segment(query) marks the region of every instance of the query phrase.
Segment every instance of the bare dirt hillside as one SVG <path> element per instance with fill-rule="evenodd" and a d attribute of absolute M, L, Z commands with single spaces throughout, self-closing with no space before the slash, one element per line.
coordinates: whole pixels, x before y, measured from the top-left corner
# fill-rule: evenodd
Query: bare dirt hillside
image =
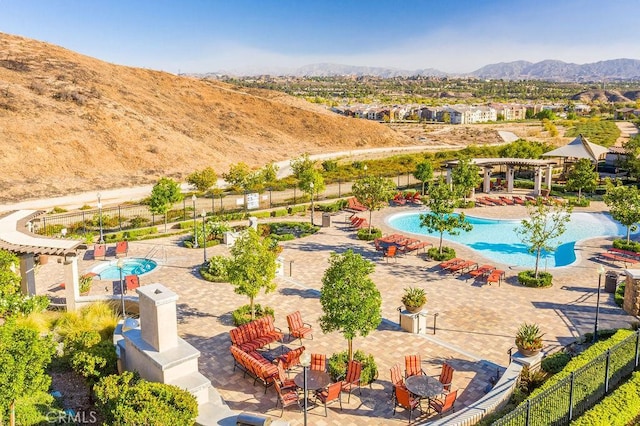
<path fill-rule="evenodd" d="M 163 72 L 114 65 L 49 44 L 0 33 L 0 169 L 1 201 L 16 201 L 104 188 L 122 187 L 151 183 L 163 175 L 181 179 L 195 170 L 211 165 L 218 173 L 226 171 L 230 164 L 242 161 L 257 168 L 269 162 L 292 158 L 304 152 L 315 153 L 361 148 L 406 145 L 415 143 L 411 138 L 377 123 L 340 117 L 300 100 L 282 94 L 265 91 L 245 91 L 223 83 L 175 75 Z"/>

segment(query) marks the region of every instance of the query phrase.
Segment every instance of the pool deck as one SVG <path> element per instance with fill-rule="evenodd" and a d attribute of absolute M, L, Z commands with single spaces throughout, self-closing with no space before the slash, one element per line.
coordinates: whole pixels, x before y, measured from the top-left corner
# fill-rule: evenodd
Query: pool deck
<path fill-rule="evenodd" d="M 338 333 L 322 334 L 318 320 L 322 313 L 319 301 L 319 291 L 330 253 L 352 249 L 377 265 L 372 277 L 382 295 L 382 325 L 366 337 L 356 337 L 353 348 L 373 354 L 379 369 L 379 376 L 372 386 L 363 388 L 361 397 L 356 391 L 347 405 L 345 397 L 342 411 L 333 404 L 326 419 L 322 407 L 309 410 L 309 425 L 357 425 L 406 424 L 409 415 L 400 408 L 394 417 L 390 397 L 389 369 L 397 362 L 404 368 L 404 354 L 420 354 L 427 374 L 436 375 L 442 362 L 447 361 L 455 368 L 453 388 L 459 389 L 458 409 L 482 397 L 492 378 L 509 363 L 508 350 L 514 346 L 514 335 L 521 322 L 537 322 L 544 333 L 545 351 L 553 351 L 574 341 L 577 336 L 593 330 L 598 282 L 596 253 L 607 249 L 613 238 L 597 238 L 584 241 L 577 244 L 578 260 L 574 265 L 552 270 L 554 286 L 544 289 L 525 288 L 516 283 L 517 270 L 506 265 L 494 265 L 506 271 L 506 279 L 500 286 L 476 282 L 463 275 L 446 273 L 422 254 L 409 254 L 387 262 L 376 252 L 372 242 L 357 241 L 354 231 L 347 228 L 347 214 L 334 214 L 332 225 L 309 237 L 284 243 L 285 276 L 276 278 L 277 290 L 269 294 L 260 293 L 255 302 L 275 308 L 275 325 L 287 332 L 285 315 L 299 309 L 305 322 L 313 324 L 314 339 L 303 343 L 311 352 L 330 354 L 348 348 L 345 339 Z M 246 297 L 235 294 L 229 284 L 204 282 L 196 271 L 203 258 L 203 249 L 187 249 L 180 246 L 180 237 L 173 236 L 162 239 L 130 243 L 129 256 L 143 257 L 154 250 L 160 265 L 156 271 L 141 277 L 141 285 L 160 282 L 178 294 L 178 329 L 181 336 L 201 351 L 200 369 L 212 382 L 232 409 L 266 414 L 277 420 L 281 409 L 275 409 L 276 395 L 272 387 L 266 392 L 233 368 L 228 331 L 232 328 L 231 311 L 249 301 Z M 400 300 L 404 287 L 419 286 L 427 290 L 427 331 L 421 335 L 404 332 L 398 326 Z M 600 329 L 624 326 L 635 320 L 615 304 L 612 295 L 603 291 L 600 300 Z M 59 295 L 57 288 L 62 279 L 62 267 L 54 261 L 38 269 L 36 280 L 40 289 Z M 491 218 L 521 218 L 527 215 L 523 206 L 496 206 L 464 210 L 470 215 Z M 397 233 L 384 223 L 384 217 L 392 213 L 420 209 L 415 207 L 388 207 L 372 214 L 372 223 L 387 233 Z M 455 247 L 458 256 L 481 263 L 493 263 L 466 247 L 451 243 L 444 244 Z M 282 417 L 293 425 L 302 424 L 302 414 L 294 408 L 286 408 Z M 91 294 L 108 294 L 112 289 L 111 282 L 96 281 Z M 79 263 L 81 274 L 99 264 L 86 253 Z M 222 245 L 207 249 L 207 255 L 228 254 L 228 248 Z M 606 211 L 602 203 L 592 203 L 592 208 L 574 211 Z M 623 265 L 604 263 L 605 269 L 623 272 Z M 437 330 L 433 331 L 433 318 L 437 312 Z M 437 238 L 422 237 L 437 245 Z M 290 342 L 289 347 L 297 347 L 300 342 Z M 315 223 L 322 223 L 319 213 Z M 359 214 L 368 219 L 369 213 Z"/>

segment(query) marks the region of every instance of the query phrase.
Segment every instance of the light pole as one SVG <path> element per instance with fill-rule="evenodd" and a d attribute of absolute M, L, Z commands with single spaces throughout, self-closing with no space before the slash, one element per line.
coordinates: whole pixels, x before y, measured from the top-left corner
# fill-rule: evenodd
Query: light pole
<path fill-rule="evenodd" d="M 124 325 L 124 321 L 126 318 L 125 309 L 124 292 L 123 273 L 123 269 L 124 263 L 122 259 L 118 259 L 116 267 L 117 266 L 119 270 L 120 281 L 121 299 L 122 308 L 123 322 L 123 327 Z"/>
<path fill-rule="evenodd" d="M 600 301 L 601 283 L 602 275 L 605 273 L 603 265 L 599 265 L 598 270 L 598 285 L 597 294 L 596 311 L 594 329 L 593 338 L 593 342 L 597 341 L 598 324 L 599 310 Z"/>
<path fill-rule="evenodd" d="M 67 233 L 67 231 L 68 233 L 67 228 L 62 228 L 61 231 L 61 235 L 63 239 L 66 238 Z"/>
<path fill-rule="evenodd" d="M 314 183 L 312 182 L 311 181 L 309 185 L 311 192 L 311 225 L 314 226 Z"/>
<path fill-rule="evenodd" d="M 194 242 L 193 246 L 194 248 L 198 248 L 197 228 L 197 224 L 196 217 L 197 219 L 196 208 L 196 201 L 197 197 L 194 193 L 191 198 L 192 198 L 193 206 L 193 211 L 194 231 Z"/>
<path fill-rule="evenodd" d="M 103 231 L 102 222 L 102 211 L 101 194 L 97 192 L 97 197 L 98 201 L 97 205 L 99 210 L 99 230 L 100 234 L 99 239 L 99 243 L 102 244 L 104 243 Z"/>
<path fill-rule="evenodd" d="M 207 238 L 205 226 L 206 211 L 203 209 L 201 213 L 202 219 L 202 225 L 203 245 L 203 250 L 204 262 L 205 264 L 207 260 L 206 247 L 206 236 Z"/>
<path fill-rule="evenodd" d="M 304 409 L 303 407 L 304 415 L 304 426 L 308 425 L 307 424 L 307 413 L 308 405 L 307 407 L 308 402 L 307 393 L 308 392 L 307 385 L 307 371 L 311 361 L 311 356 L 308 351 L 304 351 L 300 358 L 300 363 L 303 368 L 303 387 Z"/>
<path fill-rule="evenodd" d="M 368 166 L 365 164 L 363 167 L 365 177 L 367 177 L 367 174 Z"/>

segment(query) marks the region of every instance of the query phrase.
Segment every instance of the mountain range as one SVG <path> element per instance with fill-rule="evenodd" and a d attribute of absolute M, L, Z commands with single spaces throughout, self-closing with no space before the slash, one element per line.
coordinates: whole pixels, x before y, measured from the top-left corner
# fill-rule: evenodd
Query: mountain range
<path fill-rule="evenodd" d="M 584 64 L 569 63 L 557 60 L 545 60 L 538 62 L 518 61 L 489 64 L 467 74 L 451 74 L 432 68 L 409 70 L 393 68 L 343 65 L 343 64 L 322 63 L 312 64 L 289 70 L 279 69 L 272 72 L 263 71 L 259 72 L 255 71 L 242 73 L 227 71 L 222 71 L 210 74 L 252 75 L 265 74 L 302 77 L 359 76 L 375 76 L 385 78 L 419 76 L 448 77 L 472 77 L 490 79 L 521 80 L 539 80 L 572 82 L 614 80 L 640 80 L 640 60 L 623 58 Z"/>

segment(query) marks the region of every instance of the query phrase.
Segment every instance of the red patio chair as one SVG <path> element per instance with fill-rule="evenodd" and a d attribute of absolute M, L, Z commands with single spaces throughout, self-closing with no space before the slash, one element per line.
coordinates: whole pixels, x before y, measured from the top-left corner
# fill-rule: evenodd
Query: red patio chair
<path fill-rule="evenodd" d="M 277 364 L 278 372 L 277 378 L 276 378 L 279 383 L 281 389 L 297 389 L 298 387 L 293 379 L 288 379 L 284 367 L 284 363 L 282 359 L 277 359 L 276 364 Z"/>
<path fill-rule="evenodd" d="M 395 392 L 396 386 L 400 386 L 404 387 L 404 378 L 403 380 L 400 364 L 396 363 L 390 370 L 390 375 L 392 387 L 392 401 L 395 401 Z"/>
<path fill-rule="evenodd" d="M 487 283 L 490 284 L 496 282 L 500 285 L 501 282 L 505 274 L 505 271 L 503 270 L 494 269 L 487 277 Z"/>
<path fill-rule="evenodd" d="M 301 346 L 288 352 L 282 355 L 277 358 L 278 361 L 282 361 L 282 367 L 287 371 L 296 366 L 300 365 L 300 355 L 304 352 L 305 348 L 304 346 Z"/>
<path fill-rule="evenodd" d="M 444 413 L 451 410 L 455 412 L 455 403 L 457 396 L 457 389 L 448 393 L 442 400 L 438 399 L 431 399 L 429 403 L 429 407 L 433 409 L 442 417 Z"/>
<path fill-rule="evenodd" d="M 360 396 L 361 394 L 361 389 L 360 380 L 362 368 L 362 364 L 358 361 L 353 360 L 349 361 L 347 366 L 346 377 L 341 382 L 341 387 L 343 392 L 349 392 L 348 402 L 349 404 L 351 392 L 357 386 Z"/>
<path fill-rule="evenodd" d="M 320 354 L 312 353 L 311 355 L 311 359 L 310 370 L 322 371 L 326 371 L 326 355 L 324 354 Z"/>
<path fill-rule="evenodd" d="M 302 407 L 301 407 L 298 394 L 296 390 L 292 389 L 285 389 L 281 387 L 278 380 L 274 380 L 274 387 L 277 393 L 276 409 L 280 403 L 282 405 L 280 417 L 282 417 L 285 406 L 286 407 L 297 404 L 300 411 L 302 411 Z"/>
<path fill-rule="evenodd" d="M 422 412 L 419 398 L 412 397 L 410 393 L 406 387 L 402 386 L 395 386 L 395 392 L 396 398 L 394 406 L 394 416 L 396 412 L 396 407 L 399 406 L 405 409 L 410 411 L 409 425 L 410 423 L 411 425 L 413 412 L 417 407 Z"/>
<path fill-rule="evenodd" d="M 442 366 L 441 372 L 439 378 L 440 383 L 444 386 L 443 387 L 446 394 L 450 391 L 453 377 L 454 369 L 449 364 L 445 362 Z"/>
<path fill-rule="evenodd" d="M 303 322 L 300 311 L 297 311 L 286 316 L 289 330 L 290 341 L 296 338 L 300 339 L 300 344 L 302 344 L 302 338 L 306 338 L 313 339 L 312 328 L 310 324 Z"/>
<path fill-rule="evenodd" d="M 329 385 L 326 389 L 316 392 L 316 400 L 320 400 L 324 404 L 325 412 L 325 418 L 327 415 L 327 405 L 332 402 L 338 400 L 340 405 L 340 410 L 342 410 L 341 395 L 341 382 L 336 382 Z"/>
<path fill-rule="evenodd" d="M 421 366 L 421 355 L 405 355 L 405 378 L 410 377 L 416 375 L 424 375 L 426 374 Z"/>

